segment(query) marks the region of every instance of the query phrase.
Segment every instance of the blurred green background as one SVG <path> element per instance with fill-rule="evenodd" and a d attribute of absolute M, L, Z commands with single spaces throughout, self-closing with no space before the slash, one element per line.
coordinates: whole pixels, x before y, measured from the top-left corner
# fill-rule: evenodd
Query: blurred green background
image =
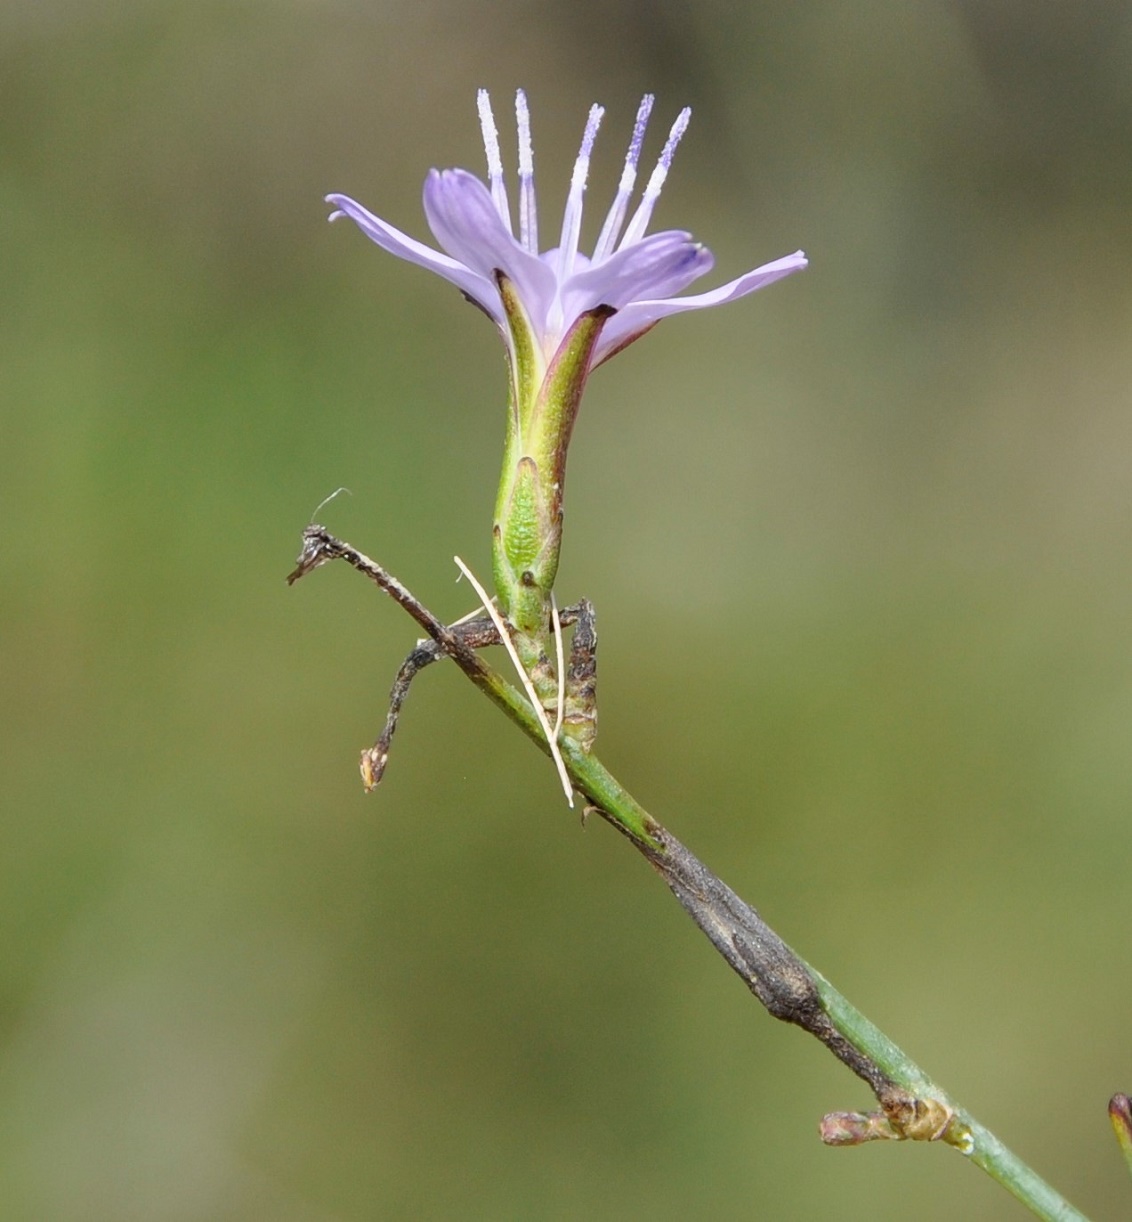
<path fill-rule="evenodd" d="M 815 1132 L 823 1111 L 868 1106 L 867 1091 L 810 1040 L 764 1015 L 629 847 L 600 822 L 581 832 L 546 761 L 451 669 L 436 667 L 412 694 L 383 789 L 366 799 L 355 771 L 415 627 L 352 572 L 334 565 L 289 591 L 283 582 L 314 506 L 341 484 L 352 490 L 319 514 L 450 618 L 471 608 L 451 555 L 485 575 L 503 421 L 504 367 L 492 328 L 450 288 L 325 220 L 324 193 L 338 189 L 421 238 L 420 184 L 431 165 L 482 167 L 473 90 L 488 85 L 504 119 L 517 84 L 531 94 L 545 232 L 553 230 L 587 106 L 608 106 L 591 185 L 591 241 L 612 188 L 640 93 L 659 95 L 651 154 L 680 105 L 696 111 L 656 220 L 695 231 L 717 254 L 716 282 L 803 246 L 812 269 L 723 311 L 673 319 L 594 376 L 574 440 L 560 599 L 594 598 L 601 628 L 601 756 L 633 792 L 977 1115 L 1096 1219 L 1128 1217 L 1132 1190 L 1104 1116 L 1109 1094 L 1132 1088 L 1127 884 L 1132 853 L 1132 349 L 1132 14 L 1125 3 L 596 3 L 4 2 L 0 7 L 0 553 L 0 1211 L 6 1220 L 483 1218 L 1002 1219 L 1028 1215 L 953 1151 L 920 1146 L 824 1150 Z"/>

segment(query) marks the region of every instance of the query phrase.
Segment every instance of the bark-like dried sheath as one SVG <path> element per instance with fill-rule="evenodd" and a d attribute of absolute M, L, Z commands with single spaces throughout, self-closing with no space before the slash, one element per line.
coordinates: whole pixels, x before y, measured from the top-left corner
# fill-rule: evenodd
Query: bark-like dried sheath
<path fill-rule="evenodd" d="M 666 830 L 660 829 L 661 850 L 641 849 L 691 917 L 770 1014 L 779 1019 L 800 1026 L 824 1043 L 841 1061 L 867 1082 L 879 1099 L 890 1097 L 901 1088 L 838 1032 L 824 1008 L 818 986 L 809 968 L 752 908 Z"/>

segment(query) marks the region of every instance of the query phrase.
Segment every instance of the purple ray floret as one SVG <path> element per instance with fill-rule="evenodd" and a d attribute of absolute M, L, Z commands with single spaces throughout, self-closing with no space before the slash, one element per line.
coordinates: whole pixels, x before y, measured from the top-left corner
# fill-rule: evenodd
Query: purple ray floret
<path fill-rule="evenodd" d="M 670 314 L 704 308 L 737 299 L 807 266 L 801 251 L 757 268 L 709 292 L 688 296 L 678 295 L 714 266 L 711 253 L 687 232 L 672 230 L 646 235 L 646 230 L 691 113 L 687 108 L 678 115 L 637 207 L 626 225 L 653 98 L 646 94 L 639 108 L 618 189 L 591 256 L 578 249 L 590 159 L 604 111 L 598 105 L 591 108 L 571 179 L 557 247 L 540 252 L 529 109 L 522 90 L 515 96 L 519 145 L 518 237 L 514 230 L 495 121 L 487 91 L 480 90 L 477 101 L 488 166 L 488 184 L 464 169 L 430 170 L 424 185 L 424 210 L 439 251 L 409 237 L 344 195 L 326 197 L 335 210 L 330 219 L 348 215 L 373 242 L 392 254 L 427 268 L 454 284 L 497 322 L 513 355 L 515 319 L 508 315 L 500 289 L 500 275 L 509 281 L 527 319 L 536 352 L 548 363 L 576 320 L 602 306 L 616 311 L 604 326 L 591 363 L 596 366 Z"/>

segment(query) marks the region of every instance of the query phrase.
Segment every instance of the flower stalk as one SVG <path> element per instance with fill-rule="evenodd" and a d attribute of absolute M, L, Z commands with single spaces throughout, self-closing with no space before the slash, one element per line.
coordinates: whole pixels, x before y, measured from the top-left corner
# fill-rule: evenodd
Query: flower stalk
<path fill-rule="evenodd" d="M 564 339 L 539 384 L 528 365 L 535 362 L 521 347 L 517 352 L 508 413 L 503 465 L 493 525 L 493 575 L 500 606 L 520 636 L 544 642 L 550 628 L 550 599 L 558 567 L 561 546 L 566 463 L 568 447 L 596 344 L 612 309 L 599 306 L 578 318 Z M 511 286 L 501 275 L 501 292 L 512 326 L 518 330 L 525 324 Z"/>

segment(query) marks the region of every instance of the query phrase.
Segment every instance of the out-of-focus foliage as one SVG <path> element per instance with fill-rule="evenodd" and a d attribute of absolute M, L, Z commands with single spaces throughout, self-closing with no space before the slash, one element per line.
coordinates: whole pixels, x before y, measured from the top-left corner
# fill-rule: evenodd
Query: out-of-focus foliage
<path fill-rule="evenodd" d="M 1103 1110 L 1112 1091 L 1132 1086 L 1127 882 L 1132 855 L 1132 74 L 1132 19 L 1122 3 L 699 4 L 110 3 L 10 0 L 0 11 L 0 1039 L 0 1199 L 12 1219 L 736 1218 L 1005 1219 L 1023 1211 L 950 1150 L 901 1146 L 830 1152 L 815 1139 L 822 1111 L 868 1105 L 866 1092 L 814 1044 L 763 1015 L 628 847 L 600 824 L 580 832 L 545 761 L 453 672 L 437 666 L 413 692 L 382 791 L 364 799 L 353 760 L 380 725 L 389 680 L 416 633 L 405 617 L 345 568 L 284 588 L 300 530 L 324 495 L 350 487 L 320 515 L 452 618 L 471 607 L 449 558 L 456 551 L 484 575 L 505 394 L 501 353 L 489 326 L 450 289 L 324 221 L 323 194 L 342 189 L 422 237 L 419 184 L 430 165 L 480 165 L 473 89 L 530 90 L 546 225 L 557 208 L 588 104 L 609 107 L 589 196 L 603 211 L 640 92 L 658 92 L 658 125 L 688 102 L 696 113 L 656 219 L 693 230 L 716 251 L 720 279 L 803 245 L 811 271 L 713 315 L 671 320 L 593 378 L 574 442 L 560 598 L 593 597 L 601 625 L 602 756 L 631 789 L 963 1101 L 1091 1214 L 1124 1217 L 1132 1197 Z"/>

